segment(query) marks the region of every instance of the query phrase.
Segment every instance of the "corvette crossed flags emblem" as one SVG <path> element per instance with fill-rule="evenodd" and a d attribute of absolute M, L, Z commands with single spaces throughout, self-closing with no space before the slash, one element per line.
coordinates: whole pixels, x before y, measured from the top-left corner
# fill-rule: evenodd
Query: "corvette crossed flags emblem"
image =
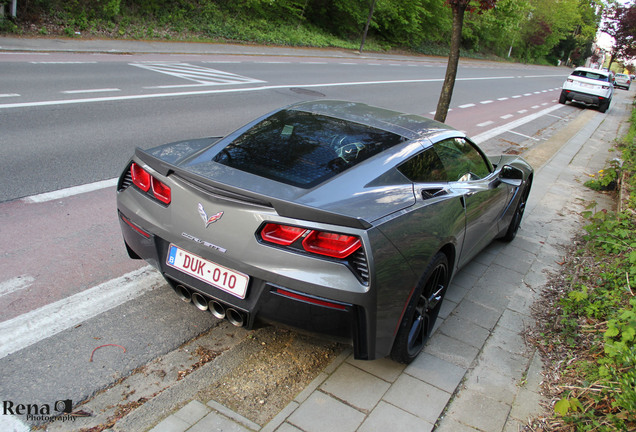
<path fill-rule="evenodd" d="M 224 212 L 222 211 L 215 214 L 209 217 L 208 216 L 205 211 L 203 206 L 200 202 L 198 205 L 198 209 L 199 213 L 205 224 L 206 229 L 210 224 L 211 224 L 217 221 L 223 216 Z"/>

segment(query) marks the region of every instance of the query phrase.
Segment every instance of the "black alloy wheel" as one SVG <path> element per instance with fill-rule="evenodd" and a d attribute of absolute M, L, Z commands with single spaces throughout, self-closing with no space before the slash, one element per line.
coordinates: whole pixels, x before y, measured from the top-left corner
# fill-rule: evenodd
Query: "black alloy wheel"
<path fill-rule="evenodd" d="M 532 183 L 532 179 L 531 178 L 527 180 L 526 188 L 524 188 L 512 219 L 510 224 L 506 233 L 502 239 L 507 242 L 511 241 L 515 238 L 521 223 L 522 218 L 525 210 Z"/>
<path fill-rule="evenodd" d="M 422 350 L 432 332 L 444 298 L 449 280 L 449 271 L 448 260 L 445 254 L 440 252 L 435 255 L 417 286 L 402 319 L 391 354 L 391 358 L 398 362 L 407 364 L 412 362 Z"/>

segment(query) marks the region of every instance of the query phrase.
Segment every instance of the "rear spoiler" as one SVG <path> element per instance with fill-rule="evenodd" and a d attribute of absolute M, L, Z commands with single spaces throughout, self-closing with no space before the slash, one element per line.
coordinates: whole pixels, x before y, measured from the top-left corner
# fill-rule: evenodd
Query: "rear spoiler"
<path fill-rule="evenodd" d="M 330 212 L 317 208 L 267 196 L 251 191 L 222 183 L 190 172 L 157 157 L 140 148 L 136 148 L 135 155 L 139 160 L 145 163 L 164 176 L 176 175 L 213 193 L 224 195 L 233 199 L 243 200 L 247 203 L 265 206 L 273 208 L 280 216 L 308 221 L 342 226 L 359 229 L 370 229 L 373 225 L 364 219 Z"/>

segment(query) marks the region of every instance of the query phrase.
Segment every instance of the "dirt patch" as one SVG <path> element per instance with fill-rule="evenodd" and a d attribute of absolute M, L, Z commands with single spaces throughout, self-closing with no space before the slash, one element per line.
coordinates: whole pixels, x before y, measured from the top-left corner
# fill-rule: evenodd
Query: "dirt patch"
<path fill-rule="evenodd" d="M 327 366 L 329 362 L 343 350 L 343 346 L 313 338 L 280 328 L 272 327 L 253 335 L 254 342 L 258 343 L 264 348 L 229 373 L 200 395 L 200 400 L 212 399 L 239 414 L 260 425 L 264 425 L 274 417 Z"/>

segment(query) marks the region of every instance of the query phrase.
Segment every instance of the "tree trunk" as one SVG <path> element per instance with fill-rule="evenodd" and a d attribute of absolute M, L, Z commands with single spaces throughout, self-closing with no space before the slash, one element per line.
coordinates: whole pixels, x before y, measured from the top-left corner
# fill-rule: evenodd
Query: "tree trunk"
<path fill-rule="evenodd" d="M 369 27 L 373 16 L 374 10 L 375 5 L 377 0 L 372 0 L 370 7 L 368 18 L 363 32 L 362 39 L 360 47 L 359 52 L 362 53 Z"/>
<path fill-rule="evenodd" d="M 451 41 L 450 51 L 445 78 L 439 99 L 434 119 L 441 122 L 445 122 L 451 100 L 458 67 L 460 46 L 464 16 L 468 2 L 462 5 L 452 5 L 453 17 Z"/>

